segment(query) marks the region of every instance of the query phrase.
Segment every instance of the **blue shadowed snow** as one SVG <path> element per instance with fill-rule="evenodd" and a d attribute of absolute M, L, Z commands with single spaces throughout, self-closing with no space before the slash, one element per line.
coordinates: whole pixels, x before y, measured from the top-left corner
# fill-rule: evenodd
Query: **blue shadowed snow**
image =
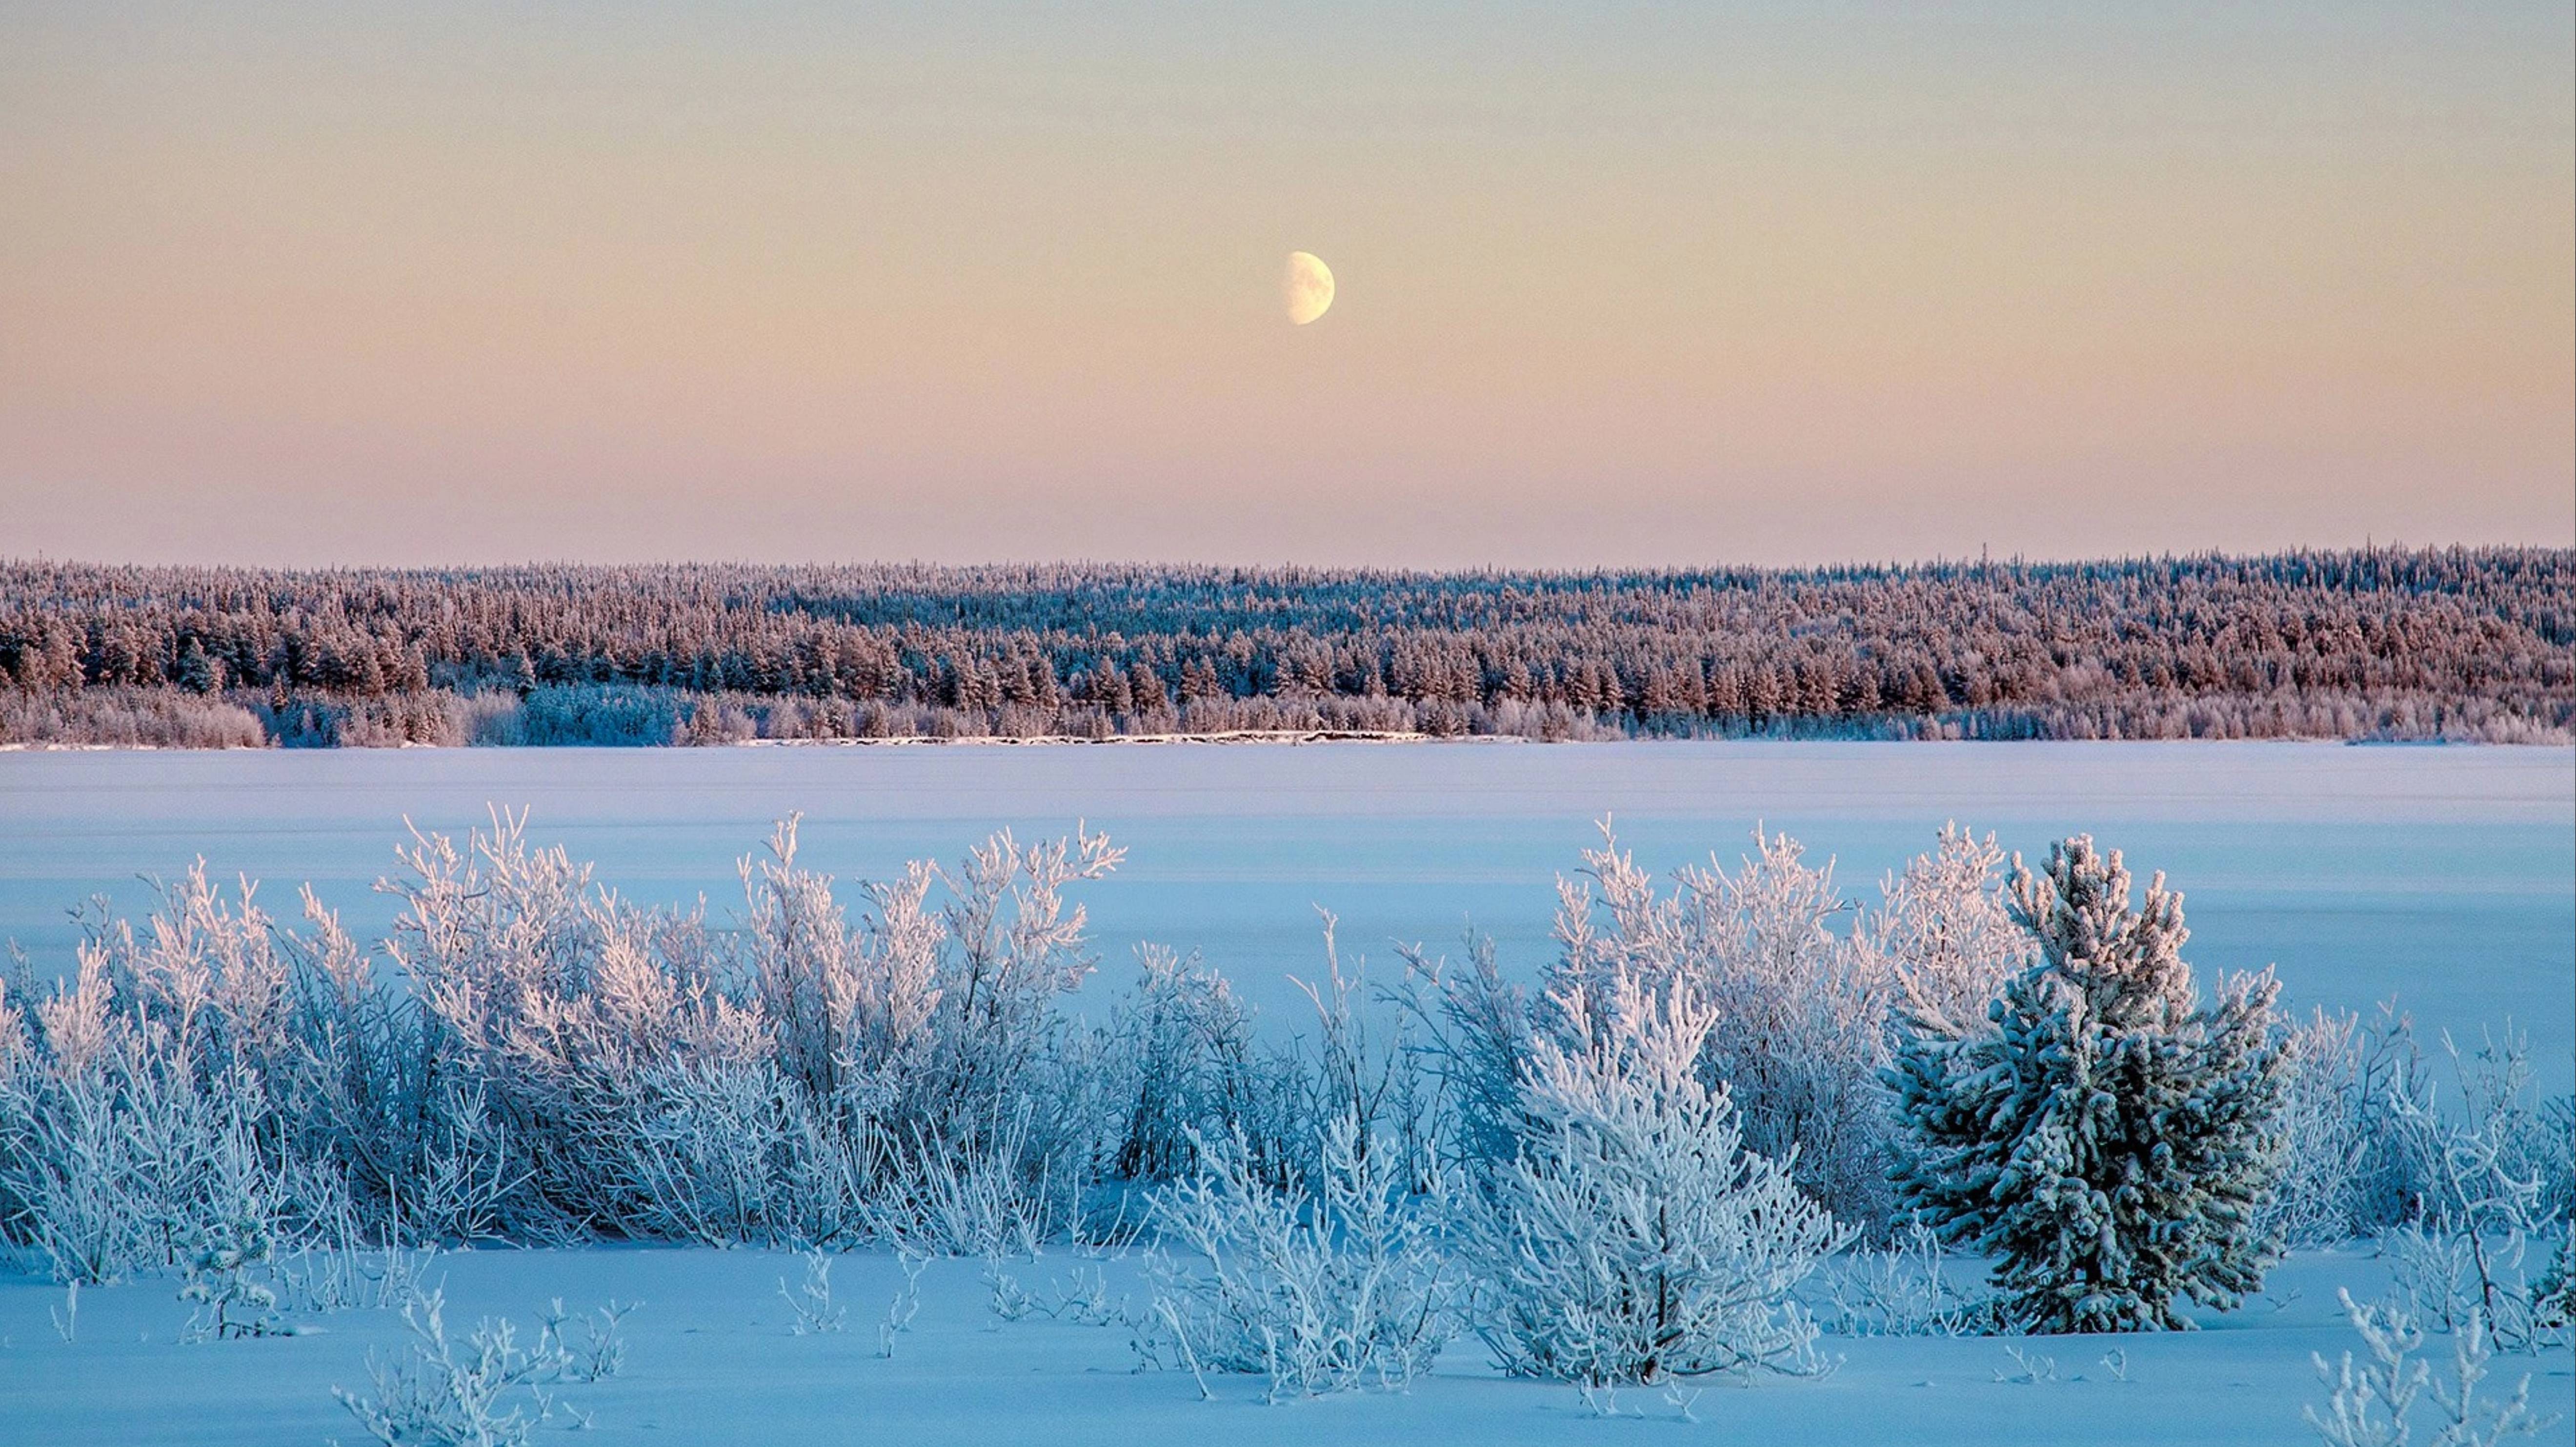
<path fill-rule="evenodd" d="M 920 1281 L 920 1310 L 888 1359 L 879 1356 L 877 1329 L 902 1284 L 896 1262 L 874 1251 L 840 1257 L 831 1279 L 846 1331 L 795 1337 L 777 1284 L 803 1279 L 799 1260 L 768 1251 L 594 1249 L 472 1252 L 439 1258 L 424 1284 L 445 1287 L 452 1335 L 486 1316 L 514 1318 L 524 1341 L 550 1298 L 577 1313 L 610 1299 L 644 1304 L 625 1322 L 626 1368 L 611 1380 L 554 1387 L 559 1412 L 531 1440 L 615 1447 L 977 1447 L 1034 1442 L 1054 1447 L 1377 1447 L 1381 1444 L 1778 1444 L 1783 1447 L 1902 1442 L 1912 1447 L 2261 1447 L 2317 1441 L 2300 1419 L 2302 1405 L 2325 1403 L 2310 1358 L 2361 1348 L 2336 1306 L 2339 1286 L 2368 1301 L 2388 1289 L 2388 1265 L 2363 1253 L 2303 1252 L 2271 1273 L 2265 1296 L 2226 1316 L 2197 1312 L 2206 1330 L 2112 1337 L 1825 1338 L 1841 1366 L 1823 1379 L 1705 1380 L 1684 1423 L 1673 1400 L 1649 1389 L 1619 1393 L 1620 1421 L 1600 1418 L 1565 1384 L 1501 1379 L 1473 1338 L 1460 1338 L 1405 1392 L 1364 1391 L 1267 1407 L 1258 1378 L 1212 1376 L 1206 1402 L 1184 1372 L 1138 1372 L 1124 1327 L 995 1318 L 975 1260 L 932 1261 Z M 173 1343 L 187 1312 L 167 1278 L 83 1291 L 75 1342 L 52 1329 L 64 1291 L 34 1278 L 0 1279 L 0 1439 L 16 1447 L 259 1447 L 367 1440 L 329 1395 L 333 1386 L 365 1390 L 367 1357 L 402 1358 L 400 1325 L 384 1310 L 302 1317 L 318 1334 L 192 1345 Z M 2564 1418 L 2573 1409 L 2564 1348 L 2496 1359 L 2484 1388 L 2501 1400 L 2527 1372 L 2535 1416 Z M 1060 1253 L 1005 1265 L 1037 1292 L 1081 1262 Z M 1133 1259 L 1101 1263 L 1113 1296 L 1136 1308 L 1145 1294 Z M 2448 1337 L 2425 1348 L 2438 1373 L 2450 1365 Z M 2010 1346 L 2044 1377 L 2018 1382 Z M 590 1426 L 566 1437 L 577 1411 Z"/>

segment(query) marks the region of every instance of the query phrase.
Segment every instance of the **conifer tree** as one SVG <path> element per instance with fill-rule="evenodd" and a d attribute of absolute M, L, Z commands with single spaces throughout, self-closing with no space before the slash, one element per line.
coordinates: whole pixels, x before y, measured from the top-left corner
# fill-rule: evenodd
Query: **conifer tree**
<path fill-rule="evenodd" d="M 182 687 L 199 694 L 211 694 L 222 688 L 224 680 L 221 665 L 209 656 L 198 639 L 190 636 L 180 650 L 176 672 L 176 682 Z"/>
<path fill-rule="evenodd" d="M 1961 1027 L 1918 1016 L 1886 1078 L 1897 1093 L 1905 1138 L 1899 1196 L 1954 1242 L 1996 1257 L 1994 1276 L 2012 1311 L 2035 1331 L 2115 1331 L 2188 1327 L 2177 1306 L 2184 1298 L 2225 1309 L 2256 1289 L 2279 1248 L 2255 1224 L 2279 1169 L 2278 1111 L 2286 1059 L 2271 1022 L 2276 986 L 2269 973 L 2227 981 L 2214 1005 L 2203 1007 L 2180 949 L 2186 938 L 2180 898 L 2157 874 L 2137 909 L 2119 853 L 2099 854 L 2088 836 L 2055 845 L 2040 877 L 2016 863 L 2011 913 L 2039 946 L 2036 960 L 2007 983 L 1982 1026 Z"/>
<path fill-rule="evenodd" d="M 2562 1233 L 2555 1253 L 2534 1284 L 2533 1313 L 2536 1324 L 2545 1327 L 2576 1327 L 2576 1222 L 2571 1222 Z"/>

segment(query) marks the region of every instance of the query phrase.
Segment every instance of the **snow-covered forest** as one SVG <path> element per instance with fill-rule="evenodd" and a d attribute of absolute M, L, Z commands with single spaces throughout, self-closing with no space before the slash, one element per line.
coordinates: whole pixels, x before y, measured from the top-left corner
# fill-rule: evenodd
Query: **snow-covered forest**
<path fill-rule="evenodd" d="M 1892 738 L 2363 738 L 2565 742 L 2576 722 L 2576 556 L 2561 548 L 2319 552 L 2065 564 L 1963 563 L 1789 571 L 1451 574 L 1088 565 L 1005 567 L 540 566 L 442 571 L 150 568 L 19 561 L 0 565 L 0 741 L 182 746 L 726 743 L 750 739 L 1110 737 L 1257 732 L 1592 738 L 1645 734 Z"/>
<path fill-rule="evenodd" d="M 797 1335 L 872 1330 L 889 1357 L 910 1328 L 927 1262 L 973 1262 L 995 1323 L 1089 1324 L 1195 1396 L 1244 1387 L 1272 1401 L 1405 1388 L 1446 1351 L 1480 1350 L 1503 1375 L 1565 1384 L 1591 1413 L 1692 1415 L 1699 1383 L 1828 1377 L 1859 1339 L 2001 1337 L 2030 1383 L 2057 1380 L 2047 1333 L 2163 1334 L 2257 1299 L 2290 1249 L 2349 1251 L 2349 1357 L 2308 1384 L 2314 1430 L 2329 1444 L 2499 1441 L 2538 1420 L 2512 1383 L 2566 1355 L 2576 1101 L 2538 1098 L 2509 1027 L 2476 1042 L 2420 1041 L 2401 1017 L 2280 1011 L 2271 976 L 2197 977 L 2180 896 L 2079 836 L 2026 863 L 1955 827 L 1866 900 L 1852 900 L 1788 837 L 1659 880 L 1605 835 L 1560 881 L 1553 958 L 1522 974 L 1475 936 L 1371 974 L 1343 957 L 1323 920 L 1305 1020 L 1261 1022 L 1205 962 L 1141 942 L 1132 986 L 1098 1001 L 1082 893 L 1124 859 L 1106 837 L 993 838 L 964 858 L 843 885 L 799 863 L 794 819 L 741 865 L 739 903 L 721 916 L 633 906 L 503 815 L 475 838 L 415 837 L 385 888 L 402 906 L 389 938 L 359 941 L 313 899 L 289 922 L 194 872 L 141 921 L 92 916 L 74 977 L 42 987 L 24 969 L 0 1002 L 0 1234 L 23 1268 L 62 1283 L 73 1343 L 82 1286 L 165 1280 L 199 1342 L 291 1333 L 341 1308 L 398 1312 L 410 1336 L 341 1394 L 357 1431 L 380 1441 L 524 1441 L 567 1389 L 619 1371 L 621 1308 L 549 1313 L 532 1335 L 447 1320 L 424 1254 L 475 1246 L 666 1243 L 801 1253 L 777 1294 Z M 855 1323 L 831 1273 L 851 1252 L 893 1253 L 904 1277 L 890 1311 Z"/>

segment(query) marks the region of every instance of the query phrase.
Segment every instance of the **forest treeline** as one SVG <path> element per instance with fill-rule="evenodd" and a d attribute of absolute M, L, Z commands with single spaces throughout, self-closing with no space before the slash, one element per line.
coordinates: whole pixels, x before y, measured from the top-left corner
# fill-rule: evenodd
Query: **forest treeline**
<path fill-rule="evenodd" d="M 1075 564 L 988 567 L 675 565 L 299 571 L 0 562 L 0 741 L 204 746 L 728 742 L 754 738 L 1107 737 L 1247 731 L 1516 735 L 1547 739 L 1658 735 L 2000 738 L 2310 737 L 2565 742 L 2576 720 L 2576 550 L 2528 548 L 2303 552 L 2041 564 L 1983 562 L 1796 570 L 1454 573 Z"/>

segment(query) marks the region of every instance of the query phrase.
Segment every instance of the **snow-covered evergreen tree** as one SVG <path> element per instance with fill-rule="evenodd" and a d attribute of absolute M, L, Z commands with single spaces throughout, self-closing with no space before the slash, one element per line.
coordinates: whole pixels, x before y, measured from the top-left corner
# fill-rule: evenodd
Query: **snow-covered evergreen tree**
<path fill-rule="evenodd" d="M 211 694 L 223 688 L 224 678 L 222 664 L 208 655 L 197 638 L 191 637 L 186 640 L 179 653 L 174 681 L 181 687 L 199 694 Z"/>
<path fill-rule="evenodd" d="M 2271 1020 L 2276 986 L 2268 973 L 2230 980 L 2205 1008 L 2179 951 L 2186 938 L 2180 898 L 2157 875 L 2136 909 L 2121 857 L 2080 836 L 2053 846 L 2042 876 L 2016 865 L 2012 912 L 2039 944 L 2039 959 L 2008 982 L 1983 1026 L 1962 1029 L 1920 1016 L 1888 1074 L 1907 1130 L 1898 1190 L 1953 1241 L 1997 1257 L 1994 1276 L 2014 1312 L 2036 1331 L 2151 1330 L 2187 1326 L 2176 1307 L 2184 1298 L 2225 1308 L 2257 1288 L 2278 1247 L 2258 1229 L 2257 1213 L 2277 1178 L 2284 1057 Z"/>
<path fill-rule="evenodd" d="M 2535 1282 L 2533 1290 L 2533 1314 L 2536 1324 L 2545 1328 L 2562 1328 L 2576 1326 L 2576 1224 L 2561 1232 L 2556 1251 Z"/>

